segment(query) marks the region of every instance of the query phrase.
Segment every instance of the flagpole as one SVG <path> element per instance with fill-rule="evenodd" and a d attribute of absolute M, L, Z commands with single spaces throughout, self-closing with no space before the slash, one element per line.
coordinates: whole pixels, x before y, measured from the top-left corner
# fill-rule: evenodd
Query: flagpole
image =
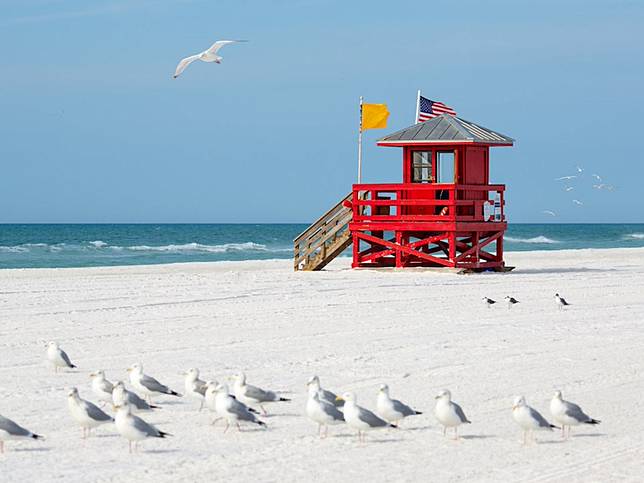
<path fill-rule="evenodd" d="M 419 115 L 419 109 L 420 101 L 421 91 L 420 88 L 417 92 L 417 104 L 415 117 L 414 122 L 414 124 L 418 123 Z"/>
<path fill-rule="evenodd" d="M 360 107 L 359 112 L 360 116 L 359 123 L 358 150 L 358 184 L 362 183 L 361 182 L 362 155 L 362 116 L 363 96 L 360 96 L 359 103 Z"/>

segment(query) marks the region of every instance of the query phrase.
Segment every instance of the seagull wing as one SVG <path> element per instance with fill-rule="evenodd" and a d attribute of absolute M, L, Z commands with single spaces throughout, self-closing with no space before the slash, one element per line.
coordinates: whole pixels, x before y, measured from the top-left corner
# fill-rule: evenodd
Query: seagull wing
<path fill-rule="evenodd" d="M 75 367 L 70 360 L 68 356 L 65 351 L 61 350 L 60 351 L 60 355 L 62 359 L 69 368 L 73 368 Z"/>
<path fill-rule="evenodd" d="M 271 391 L 267 391 L 255 386 L 250 385 L 246 385 L 245 397 L 253 399 L 259 402 L 265 402 L 274 401 L 278 398 L 275 393 Z"/>
<path fill-rule="evenodd" d="M 457 415 L 463 424 L 464 423 L 470 423 L 463 410 L 460 405 L 456 404 L 457 403 L 452 403 L 452 404 Z"/>
<path fill-rule="evenodd" d="M 0 416 L 0 430 L 5 432 L 13 436 L 22 436 L 27 437 L 32 434 L 31 432 L 15 423 L 15 422 L 7 418 Z"/>
<path fill-rule="evenodd" d="M 158 429 L 141 418 L 137 416 L 132 416 L 133 426 L 139 431 L 143 433 L 148 437 L 153 437 L 162 438 L 167 434 L 158 430 Z"/>
<path fill-rule="evenodd" d="M 98 407 L 92 403 L 88 401 L 84 401 L 84 405 L 88 415 L 93 420 L 102 422 L 113 421 L 113 418 L 103 411 Z"/>
<path fill-rule="evenodd" d="M 538 426 L 542 428 L 552 428 L 552 425 L 536 410 L 531 407 L 529 407 L 529 413 L 531 418 L 536 421 Z"/>
<path fill-rule="evenodd" d="M 388 426 L 390 424 L 385 421 L 377 416 L 372 412 L 364 408 L 359 408 L 358 415 L 360 420 L 368 425 L 373 428 L 380 427 Z"/>
<path fill-rule="evenodd" d="M 207 49 L 206 53 L 211 54 L 215 54 L 225 45 L 233 43 L 242 42 L 248 42 L 245 40 L 219 40 L 214 43 L 209 49 Z"/>
<path fill-rule="evenodd" d="M 190 64 L 196 60 L 198 60 L 200 56 L 200 54 L 196 54 L 185 58 L 181 60 L 177 66 L 174 76 L 174 78 L 177 78 Z"/>
<path fill-rule="evenodd" d="M 169 388 L 161 383 L 153 377 L 147 375 L 143 375 L 140 380 L 140 384 L 145 387 L 150 391 L 168 394 L 171 392 Z"/>

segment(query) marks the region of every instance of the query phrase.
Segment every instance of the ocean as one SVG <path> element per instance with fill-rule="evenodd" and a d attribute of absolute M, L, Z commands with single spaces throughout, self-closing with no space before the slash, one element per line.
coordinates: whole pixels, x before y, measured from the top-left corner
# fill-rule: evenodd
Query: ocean
<path fill-rule="evenodd" d="M 0 268 L 37 268 L 106 266 L 235 260 L 287 259 L 292 257 L 292 240 L 309 225 L 303 224 L 0 224 Z M 505 245 L 506 251 L 578 249 L 589 248 L 644 247 L 644 224 L 511 224 L 506 232 Z"/>

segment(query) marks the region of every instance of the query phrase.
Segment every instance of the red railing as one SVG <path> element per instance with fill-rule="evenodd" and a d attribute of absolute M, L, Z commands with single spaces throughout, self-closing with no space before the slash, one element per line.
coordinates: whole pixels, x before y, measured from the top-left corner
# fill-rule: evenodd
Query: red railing
<path fill-rule="evenodd" d="M 505 221 L 504 210 L 504 185 L 478 185 L 402 183 L 400 184 L 354 184 L 352 200 L 353 222 L 394 222 L 398 221 L 411 222 L 445 221 L 500 222 Z"/>

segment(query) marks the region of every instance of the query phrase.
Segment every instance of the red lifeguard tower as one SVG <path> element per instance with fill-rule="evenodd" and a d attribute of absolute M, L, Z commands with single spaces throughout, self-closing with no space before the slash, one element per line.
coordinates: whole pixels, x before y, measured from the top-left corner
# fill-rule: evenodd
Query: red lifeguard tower
<path fill-rule="evenodd" d="M 489 269 L 500 271 L 506 270 L 503 258 L 503 237 L 507 224 L 504 213 L 504 185 L 489 183 L 489 147 L 494 146 L 513 146 L 512 138 L 452 115 L 444 114 L 428 121 L 414 125 L 384 137 L 377 142 L 379 146 L 402 147 L 402 183 L 376 184 L 354 184 L 352 192 L 295 239 L 295 270 L 318 270 L 353 243 L 353 267 L 444 267 L 477 271 Z"/>

